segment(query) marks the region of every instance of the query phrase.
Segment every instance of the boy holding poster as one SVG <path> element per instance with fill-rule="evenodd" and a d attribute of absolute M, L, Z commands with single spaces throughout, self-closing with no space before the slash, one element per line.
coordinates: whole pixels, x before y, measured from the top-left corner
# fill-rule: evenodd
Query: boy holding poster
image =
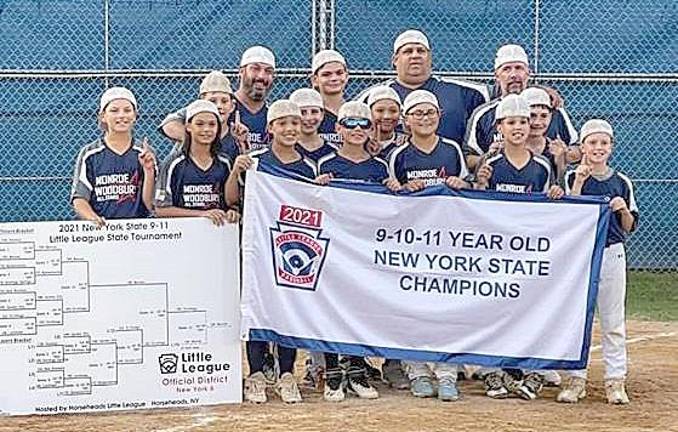
<path fill-rule="evenodd" d="M 613 129 L 607 121 L 596 119 L 585 123 L 581 130 L 581 146 L 584 157 L 577 169 L 566 174 L 566 186 L 568 194 L 575 196 L 582 195 L 602 195 L 610 198 L 610 206 L 614 212 L 611 217 L 601 269 L 597 304 L 601 327 L 602 350 L 605 367 L 605 390 L 608 403 L 615 404 L 628 404 L 629 400 L 625 387 L 627 368 L 625 316 L 626 268 L 624 243 L 626 236 L 637 228 L 638 210 L 635 200 L 633 186 L 629 178 L 607 165 L 613 148 Z M 586 369 L 572 372 L 568 381 L 557 397 L 557 402 L 575 403 L 586 396 Z"/>
<path fill-rule="evenodd" d="M 492 190 L 500 192 L 523 193 L 546 193 L 552 199 L 560 199 L 564 193 L 560 187 L 554 184 L 551 164 L 542 156 L 533 154 L 526 146 L 530 131 L 530 120 L 531 110 L 528 102 L 523 96 L 511 94 L 503 98 L 496 108 L 496 116 L 497 128 L 504 138 L 505 146 L 498 154 L 491 154 L 484 161 L 480 160 L 475 188 L 481 190 Z M 523 374 L 520 370 L 497 370 L 492 369 L 484 377 L 487 396 L 494 398 L 507 398 L 512 391 L 527 400 L 535 400 L 543 386 L 544 378 L 542 374 L 536 371 L 525 371 L 522 381 L 515 380 Z"/>

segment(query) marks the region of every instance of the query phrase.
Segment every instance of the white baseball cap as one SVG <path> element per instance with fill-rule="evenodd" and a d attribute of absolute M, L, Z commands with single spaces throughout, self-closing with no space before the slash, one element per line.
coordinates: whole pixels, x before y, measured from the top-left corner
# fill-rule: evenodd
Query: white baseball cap
<path fill-rule="evenodd" d="M 406 114 L 413 108 L 417 105 L 424 103 L 428 103 L 434 105 L 439 111 L 440 109 L 438 100 L 436 96 L 432 93 L 426 90 L 416 90 L 407 95 L 403 103 L 403 112 Z"/>
<path fill-rule="evenodd" d="M 529 87 L 520 93 L 527 101 L 530 107 L 534 106 L 539 105 L 547 106 L 548 108 L 552 108 L 551 98 L 545 90 L 541 88 L 537 87 Z"/>
<path fill-rule="evenodd" d="M 608 135 L 612 138 L 614 138 L 612 126 L 606 120 L 600 119 L 593 119 L 584 123 L 581 129 L 580 134 L 580 142 L 583 142 L 587 136 L 596 133 L 604 133 Z"/>
<path fill-rule="evenodd" d="M 494 68 L 495 70 L 502 66 L 503 64 L 513 62 L 520 62 L 529 65 L 528 57 L 526 52 L 521 46 L 513 44 L 504 45 L 497 50 L 494 62 Z"/>
<path fill-rule="evenodd" d="M 495 120 L 500 120 L 509 117 L 525 117 L 529 119 L 531 114 L 529 105 L 526 99 L 522 95 L 510 94 L 501 99 L 501 100 L 497 106 L 495 114 Z"/>
<path fill-rule="evenodd" d="M 289 100 L 299 106 L 300 108 L 305 107 L 317 107 L 324 108 L 324 104 L 320 93 L 314 89 L 308 88 L 303 88 L 295 91 L 289 96 Z"/>
<path fill-rule="evenodd" d="M 242 67 L 252 63 L 263 63 L 275 68 L 275 57 L 272 51 L 265 47 L 260 45 L 256 45 L 251 47 L 244 51 L 242 55 L 240 63 L 240 67 Z"/>
<path fill-rule="evenodd" d="M 430 47 L 428 39 L 424 33 L 418 30 L 413 29 L 409 29 L 401 33 L 395 40 L 393 49 L 393 53 L 396 54 L 401 47 L 407 44 L 414 43 L 423 45 L 427 50 L 430 50 Z"/>
<path fill-rule="evenodd" d="M 120 99 L 126 100 L 130 102 L 133 106 L 135 111 L 137 111 L 138 107 L 136 99 L 134 95 L 131 91 L 126 88 L 122 87 L 111 87 L 104 92 L 101 97 L 100 102 L 99 113 L 102 113 L 108 104 L 115 100 Z"/>
<path fill-rule="evenodd" d="M 299 106 L 293 102 L 289 100 L 285 99 L 281 99 L 274 102 L 268 107 L 267 118 L 267 124 L 269 124 L 273 121 L 284 117 L 291 116 L 301 117 L 301 112 Z"/>
<path fill-rule="evenodd" d="M 213 103 L 209 101 L 200 99 L 193 102 L 186 107 L 186 124 L 196 115 L 203 112 L 207 112 L 211 113 L 215 115 L 219 124 L 221 124 L 222 119 L 217 106 Z"/>
<path fill-rule="evenodd" d="M 362 118 L 371 119 L 371 113 L 370 109 L 367 104 L 357 101 L 350 101 L 343 104 L 340 108 L 338 113 L 338 117 L 337 121 L 340 121 L 345 118 Z"/>
<path fill-rule="evenodd" d="M 224 92 L 229 94 L 233 94 L 230 81 L 227 76 L 220 71 L 210 71 L 203 79 L 200 85 L 199 92 L 200 95 L 210 92 Z"/>
<path fill-rule="evenodd" d="M 321 50 L 313 56 L 312 63 L 312 73 L 314 74 L 323 66 L 328 63 L 333 62 L 338 62 L 347 67 L 346 59 L 338 52 L 334 50 Z"/>
<path fill-rule="evenodd" d="M 394 89 L 389 86 L 382 85 L 373 88 L 369 93 L 367 103 L 370 108 L 377 102 L 383 100 L 391 100 L 401 106 L 401 102 L 400 98 L 398 94 Z"/>

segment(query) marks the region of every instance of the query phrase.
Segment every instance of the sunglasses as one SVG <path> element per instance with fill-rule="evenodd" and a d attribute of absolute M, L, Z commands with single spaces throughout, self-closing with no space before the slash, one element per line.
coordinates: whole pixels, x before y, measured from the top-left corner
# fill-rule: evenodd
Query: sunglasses
<path fill-rule="evenodd" d="M 348 129 L 354 129 L 358 127 L 364 129 L 368 129 L 372 127 L 372 123 L 369 119 L 363 118 L 354 118 L 348 117 L 350 118 L 345 118 L 340 121 L 339 124 L 344 127 Z"/>

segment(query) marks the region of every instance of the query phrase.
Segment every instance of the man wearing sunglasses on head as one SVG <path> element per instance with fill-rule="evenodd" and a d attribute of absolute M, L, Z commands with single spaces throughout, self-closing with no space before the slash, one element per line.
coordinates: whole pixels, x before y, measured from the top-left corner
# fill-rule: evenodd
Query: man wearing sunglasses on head
<path fill-rule="evenodd" d="M 418 90 L 427 90 L 436 96 L 440 105 L 441 116 L 437 132 L 440 136 L 461 143 L 465 133 L 467 123 L 475 109 L 489 100 L 489 93 L 486 86 L 461 80 L 436 77 L 432 75 L 432 53 L 427 36 L 422 31 L 409 29 L 400 34 L 394 41 L 392 63 L 397 73 L 397 77 L 380 84 L 392 87 L 403 101 L 411 92 Z M 366 102 L 371 90 L 370 87 L 358 96 L 357 100 Z"/>
<path fill-rule="evenodd" d="M 412 134 L 407 145 L 396 148 L 391 155 L 389 163 L 390 174 L 405 188 L 412 191 L 420 190 L 427 186 L 445 183 L 450 187 L 456 189 L 470 187 L 466 180 L 468 172 L 460 146 L 457 142 L 442 137 L 437 134 L 441 117 L 440 106 L 438 101 L 434 94 L 425 90 L 416 90 L 408 95 L 403 104 L 404 120 L 405 124 L 410 130 Z"/>

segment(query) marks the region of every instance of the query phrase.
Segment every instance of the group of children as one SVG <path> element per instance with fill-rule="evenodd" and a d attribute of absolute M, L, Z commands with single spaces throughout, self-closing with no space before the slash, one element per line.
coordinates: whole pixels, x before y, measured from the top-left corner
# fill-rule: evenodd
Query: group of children
<path fill-rule="evenodd" d="M 210 72 L 200 86 L 200 98 L 181 111 L 181 144 L 174 148 L 158 170 L 154 153 L 145 141 L 139 145 L 132 136 L 138 108 L 134 94 L 122 87 L 109 88 L 101 97 L 99 115 L 102 137 L 81 150 L 76 164 L 71 200 L 78 217 L 102 226 L 108 218 L 173 217 L 206 217 L 217 225 L 238 222 L 246 170 L 283 169 L 298 179 L 323 185 L 339 179 L 382 184 L 393 193 L 415 192 L 439 183 L 454 189 L 470 188 L 511 193 L 544 193 L 554 200 L 565 195 L 608 195 L 613 211 L 602 268 L 598 302 L 603 339 L 607 398 L 610 403 L 629 403 L 625 389 L 626 361 L 624 318 L 625 276 L 624 239 L 636 226 L 638 213 L 630 180 L 608 165 L 615 139 L 611 125 L 603 120 L 590 120 L 581 128 L 580 145 L 583 158 L 575 170 L 566 172 L 565 143 L 545 136 L 553 110 L 549 95 L 539 87 L 528 88 L 521 95 L 510 94 L 502 98 L 496 109 L 496 127 L 503 138 L 478 161 L 476 172 L 470 172 L 459 143 L 436 135 L 441 117 L 441 103 L 432 92 L 415 89 L 402 101 L 392 88 L 385 86 L 373 88 L 366 103 L 354 101 L 341 104 L 336 117 L 336 131 L 340 142 L 329 142 L 320 131 L 326 111 L 320 94 L 312 88 L 296 90 L 288 99 L 275 101 L 267 109 L 268 146 L 251 152 L 247 145 L 247 130 L 239 121 L 235 100 L 228 78 L 220 72 Z M 297 350 L 283 346 L 275 346 L 278 369 L 272 378 L 265 370 L 271 347 L 267 342 L 250 341 L 246 344 L 250 374 L 245 383 L 245 400 L 258 403 L 267 401 L 266 390 L 271 381 L 284 402 L 302 402 L 302 396 L 293 373 Z M 457 383 L 458 365 L 442 363 L 431 364 L 387 359 L 382 368 L 393 386 L 410 389 L 414 396 L 451 401 L 459 399 Z M 324 399 L 335 402 L 343 401 L 348 391 L 368 400 L 380 396 L 370 381 L 372 367 L 362 358 L 329 353 L 314 355 L 317 362 L 324 360 Z M 517 371 L 491 370 L 484 374 L 488 397 L 506 397 L 513 392 L 528 400 L 537 397 L 543 383 L 544 371 Z M 557 398 L 560 402 L 576 402 L 586 395 L 586 370 L 572 373 Z M 403 372 L 410 380 L 402 384 Z"/>

